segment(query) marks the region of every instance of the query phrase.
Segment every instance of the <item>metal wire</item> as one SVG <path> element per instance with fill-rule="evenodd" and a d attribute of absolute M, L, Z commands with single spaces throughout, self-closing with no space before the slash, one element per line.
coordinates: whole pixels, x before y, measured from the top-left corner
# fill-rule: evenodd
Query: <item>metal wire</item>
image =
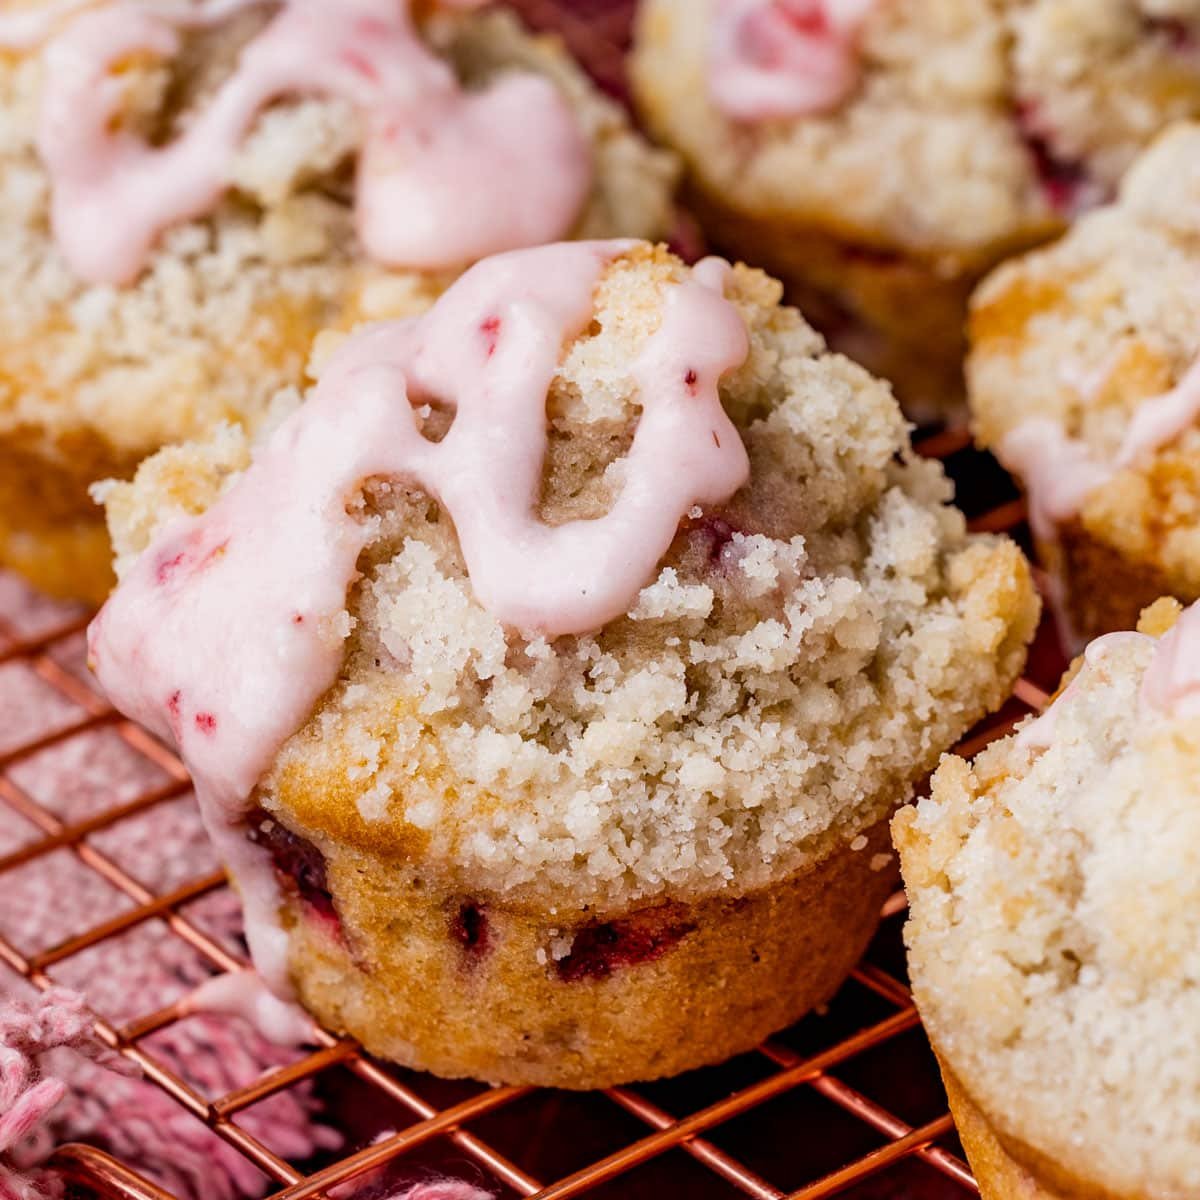
<path fill-rule="evenodd" d="M 969 1170 L 960 1157 L 927 1045 L 902 974 L 897 932 L 905 901 L 897 894 L 883 908 L 892 948 L 868 955 L 826 1013 L 776 1037 L 731 1069 L 716 1068 L 680 1083 L 614 1088 L 586 1100 L 586 1115 L 555 1093 L 516 1088 L 475 1089 L 449 1103 L 415 1076 L 405 1077 L 369 1058 L 353 1041 L 322 1032 L 319 1046 L 292 1063 L 222 1097 L 203 1097 L 153 1052 L 149 1038 L 185 1017 L 179 1003 L 95 1026 L 101 1039 L 137 1065 L 191 1119 L 203 1124 L 266 1175 L 274 1200 L 317 1198 L 379 1166 L 407 1163 L 434 1143 L 450 1148 L 500 1194 L 560 1200 L 578 1196 L 751 1197 L 757 1200 L 812 1200 L 830 1196 L 951 1198 L 978 1194 Z M 35 636 L 22 636 L 0 607 L 0 666 L 21 663 L 70 706 L 72 716 L 53 727 L 36 729 L 0 753 L 0 815 L 9 810 L 36 828 L 36 839 L 0 857 L 0 876 L 65 850 L 129 901 L 120 912 L 32 954 L 0 936 L 0 961 L 40 989 L 49 988 L 56 965 L 156 919 L 218 971 L 235 971 L 244 963 L 188 916 L 187 905 L 228 885 L 219 871 L 155 894 L 96 846 L 95 834 L 184 796 L 189 780 L 179 760 L 59 664 L 60 653 L 86 624 L 86 615 L 72 614 Z M 404 1110 L 412 1121 L 383 1139 L 314 1167 L 286 1162 L 238 1124 L 237 1115 L 267 1097 L 313 1079 L 319 1087 L 332 1071 L 349 1072 L 368 1099 Z M 17 783 L 12 770 L 42 750 L 67 744 L 99 728 L 112 729 L 132 752 L 157 765 L 167 781 L 69 825 Z M 630 0 L 524 0 L 516 5 L 537 28 L 554 28 L 599 82 L 619 93 Z M 92 1146 L 68 1145 L 51 1160 L 66 1178 L 110 1200 L 176 1200 L 129 1165 Z M 1040 682 L 1023 677 L 1005 711 L 966 738 L 959 750 L 972 755 L 1028 712 L 1042 708 L 1063 664 L 1053 647 L 1040 655 Z M 1022 503 L 992 487 L 975 508 L 972 529 L 1023 532 Z M 961 431 L 927 437 L 917 449 L 945 461 L 963 485 L 981 463 Z M 906 1081 L 916 1054 L 930 1078 L 915 1118 L 913 1098 L 887 1085 Z M 545 1143 L 590 1145 L 605 1146 L 581 1165 L 555 1166 L 563 1156 L 544 1152 Z M 544 1151 L 537 1153 L 512 1130 L 536 1128 Z M 529 1173 L 531 1163 L 541 1164 L 543 1177 Z"/>

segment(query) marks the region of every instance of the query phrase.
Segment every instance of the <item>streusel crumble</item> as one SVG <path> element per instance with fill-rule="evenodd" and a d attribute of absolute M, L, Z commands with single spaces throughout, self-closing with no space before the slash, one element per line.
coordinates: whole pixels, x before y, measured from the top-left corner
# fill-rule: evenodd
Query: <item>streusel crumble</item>
<path fill-rule="evenodd" d="M 118 705 L 180 743 L 259 929 L 260 963 L 332 1026 L 350 1029 L 378 1053 L 447 1074 L 581 1086 L 669 1073 L 742 1050 L 829 996 L 866 944 L 891 881 L 885 822 L 946 747 L 1009 693 L 1037 617 L 1026 560 L 1007 539 L 968 535 L 939 465 L 915 457 L 889 387 L 825 347 L 766 275 L 708 260 L 692 271 L 661 249 L 613 243 L 554 246 L 486 261 L 461 278 L 424 318 L 376 327 L 323 350 L 319 384 L 254 452 L 242 430 L 159 454 L 105 494 L 122 583 L 91 632 L 95 668 Z"/>
<path fill-rule="evenodd" d="M 110 547 L 86 488 L 98 478 L 130 475 L 140 459 L 167 443 L 201 435 L 225 419 L 256 426 L 275 389 L 300 384 L 314 334 L 336 323 L 421 310 L 465 264 L 484 253 L 560 236 L 663 236 L 670 225 L 674 162 L 635 135 L 618 106 L 598 93 L 553 40 L 528 36 L 509 13 L 418 5 L 416 25 L 402 0 L 168 3 L 101 0 L 87 5 L 35 4 L 0 15 L 0 305 L 0 559 L 54 592 L 101 600 L 111 584 Z"/>

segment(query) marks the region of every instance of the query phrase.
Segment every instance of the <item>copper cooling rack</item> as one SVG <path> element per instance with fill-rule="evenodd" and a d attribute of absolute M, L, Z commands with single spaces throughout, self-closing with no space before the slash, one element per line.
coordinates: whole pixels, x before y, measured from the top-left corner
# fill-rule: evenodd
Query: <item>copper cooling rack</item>
<path fill-rule="evenodd" d="M 373 1060 L 353 1041 L 322 1033 L 316 1047 L 225 1094 L 212 1095 L 179 1073 L 176 1060 L 157 1051 L 158 1039 L 188 1018 L 178 1002 L 155 1005 L 132 984 L 115 1011 L 102 1009 L 96 1032 L 161 1092 L 177 1136 L 191 1124 L 261 1177 L 261 1190 L 274 1200 L 340 1200 L 382 1166 L 411 1181 L 439 1172 L 467 1179 L 500 1198 L 623 1200 L 815 1200 L 833 1195 L 867 1200 L 953 1200 L 978 1194 L 955 1135 L 935 1065 L 908 992 L 900 934 L 905 900 L 898 894 L 885 905 L 880 934 L 831 1005 L 733 1062 L 671 1081 L 580 1095 L 439 1081 Z M 82 634 L 89 614 L 39 600 L 0 573 L 0 834 L 19 826 L 23 835 L 0 841 L 0 915 L 18 877 L 68 857 L 74 898 L 102 890 L 114 903 L 81 904 L 88 918 L 59 930 L 48 945 L 28 946 L 0 929 L 0 991 L 6 970 L 39 990 L 65 981 L 85 991 L 99 951 L 152 926 L 211 974 L 243 967 L 243 949 L 201 919 L 203 904 L 228 892 L 226 878 L 210 861 L 182 862 L 150 882 L 112 850 L 112 833 L 192 802 L 187 774 L 176 757 L 142 730 L 119 717 L 94 688 L 83 665 Z M 532 26 L 555 29 L 603 87 L 620 96 L 631 0 L 517 0 Z M 1027 537 L 1022 504 L 993 461 L 971 450 L 965 433 L 926 436 L 917 448 L 946 462 L 973 528 Z M 51 1162 L 80 1190 L 112 1200 L 176 1200 L 102 1136 L 60 1148 Z M 342 1148 L 293 1154 L 270 1144 L 248 1114 L 265 1101 L 291 1094 L 319 1103 Z M 971 755 L 1045 700 L 1065 662 L 1046 622 L 1011 702 L 959 747 Z M 47 756 L 82 764 L 101 735 L 145 770 L 88 768 L 89 805 L 80 811 L 31 784 L 30 765 Z"/>
<path fill-rule="evenodd" d="M 945 1200 L 977 1194 L 953 1132 L 934 1064 L 906 986 L 900 932 L 905 902 L 899 894 L 886 904 L 881 930 L 865 959 L 829 1007 L 726 1066 L 695 1072 L 678 1080 L 581 1096 L 518 1088 L 446 1083 L 375 1061 L 350 1040 L 323 1033 L 317 1047 L 227 1095 L 203 1095 L 154 1050 L 154 1035 L 186 1018 L 177 1002 L 146 1012 L 129 996 L 121 1020 L 100 1018 L 96 1032 L 170 1098 L 182 1119 L 199 1122 L 260 1171 L 273 1200 L 319 1198 L 384 1163 L 404 1170 L 464 1173 L 499 1197 L 592 1198 L 811 1200 L 828 1196 Z M 119 825 L 148 818 L 161 806 L 189 803 L 187 774 L 176 757 L 134 724 L 123 720 L 93 688 L 83 667 L 82 634 L 88 614 L 34 602 L 10 578 L 0 578 L 0 681 L 43 692 L 39 721 L 0 701 L 0 826 L 16 821 L 31 829 L 28 839 L 0 858 L 0 897 L 8 892 L 8 880 L 55 855 L 71 854 L 83 878 L 122 898 L 117 911 L 34 951 L 0 935 L 0 962 L 41 990 L 70 975 L 68 966 L 150 921 L 160 924 L 215 972 L 238 969 L 244 958 L 191 914 L 198 900 L 228 888 L 222 872 L 209 870 L 166 889 L 150 888 L 104 848 L 104 836 Z M 120 741 L 124 752 L 153 768 L 154 786 L 116 788 L 81 821 L 64 822 L 52 796 L 38 795 L 26 781 L 28 764 L 40 756 L 64 752 L 101 732 Z M 248 1131 L 241 1119 L 256 1103 L 294 1088 L 309 1088 L 325 1102 L 351 1150 L 291 1161 Z M 1022 506 L 993 462 L 970 448 L 965 434 L 950 432 L 926 438 L 918 449 L 945 460 L 974 528 L 1025 535 Z M 66 1145 L 52 1160 L 71 1180 L 113 1200 L 174 1200 L 130 1165 L 98 1146 Z M 972 754 L 1044 701 L 1063 664 L 1051 631 L 1045 627 L 1012 701 L 959 748 Z M 377 1141 L 356 1125 L 357 1115 L 388 1108 L 395 1131 Z"/>

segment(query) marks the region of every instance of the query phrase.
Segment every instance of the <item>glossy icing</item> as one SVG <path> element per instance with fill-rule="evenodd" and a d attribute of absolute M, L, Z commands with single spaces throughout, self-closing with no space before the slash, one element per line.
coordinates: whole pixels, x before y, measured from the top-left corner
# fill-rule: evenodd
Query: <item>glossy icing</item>
<path fill-rule="evenodd" d="M 1089 644 L 1084 653 L 1084 666 L 1046 711 L 1017 735 L 1017 744 L 1034 751 L 1047 750 L 1055 740 L 1059 717 L 1076 693 L 1085 669 L 1098 670 L 1108 656 L 1123 645 L 1153 642 L 1154 650 L 1143 676 L 1139 693 L 1139 707 L 1174 720 L 1200 718 L 1200 606 L 1199 602 L 1187 608 L 1168 632 L 1158 639 L 1136 632 L 1117 632 L 1100 637 Z"/>
<path fill-rule="evenodd" d="M 426 270 L 461 266 L 494 252 L 552 241 L 570 232 L 591 184 L 591 149 L 564 97 L 546 77 L 509 72 L 481 91 L 464 92 L 449 66 L 428 50 L 410 19 L 408 0 L 284 0 L 263 30 L 246 45 L 233 72 L 175 139 L 156 147 L 122 124 L 126 88 L 117 68 L 139 54 L 167 60 L 180 52 L 182 31 L 221 20 L 262 0 L 215 0 L 207 5 L 156 5 L 130 0 L 114 0 L 79 13 L 47 43 L 38 148 L 51 180 L 54 234 L 73 271 L 93 283 L 127 284 L 137 277 L 164 229 L 210 212 L 228 188 L 235 154 L 263 110 L 281 98 L 299 95 L 337 96 L 356 106 L 364 129 L 355 191 L 358 233 L 368 256 L 392 266 Z M 29 31 L 14 26 L 17 39 Z"/>
<path fill-rule="evenodd" d="M 1113 466 L 1097 461 L 1085 443 L 1069 436 L 1059 422 L 1051 418 L 1038 417 L 1024 421 L 1002 438 L 995 450 L 998 460 L 1021 480 L 1027 495 L 1030 525 L 1036 537 L 1043 542 L 1055 541 L 1058 526 L 1076 515 L 1089 495 L 1112 478 Z"/>
<path fill-rule="evenodd" d="M 280 894 L 267 856 L 240 828 L 253 791 L 285 740 L 301 727 L 341 669 L 347 635 L 346 595 L 374 526 L 347 509 L 372 477 L 403 477 L 437 498 L 451 516 L 478 602 L 509 625 L 554 636 L 591 632 L 631 608 L 692 507 L 725 503 L 749 478 L 747 451 L 720 403 L 717 381 L 748 354 L 748 335 L 737 310 L 721 293 L 727 265 L 710 259 L 664 293 L 662 322 L 631 367 L 643 405 L 616 500 L 603 518 L 546 526 L 536 514 L 547 440 L 546 397 L 564 345 L 592 320 L 594 288 L 607 264 L 630 247 L 628 243 L 566 243 L 489 258 L 464 274 L 423 318 L 378 325 L 348 339 L 327 365 L 310 397 L 257 452 L 251 465 L 205 513 L 171 523 L 135 562 L 89 630 L 90 662 L 120 711 L 177 745 L 193 776 L 205 821 L 242 892 L 253 959 L 273 989 L 287 991 L 286 939 L 276 920 Z M 441 442 L 423 437 L 414 409 L 428 402 L 454 410 L 455 419 Z"/>
<path fill-rule="evenodd" d="M 754 121 L 819 114 L 836 108 L 857 86 L 860 74 L 858 41 L 861 28 L 877 0 L 716 0 L 709 45 L 709 92 L 715 105 L 735 120 Z"/>
<path fill-rule="evenodd" d="M 275 1044 L 287 1046 L 311 1044 L 316 1041 L 313 1020 L 298 1006 L 275 995 L 256 971 L 246 969 L 214 976 L 190 992 L 180 1004 L 185 1015 L 205 1013 L 239 1016 L 244 1019 L 266 1040 Z"/>
<path fill-rule="evenodd" d="M 1158 450 L 1175 440 L 1200 420 L 1200 361 L 1196 361 L 1181 378 L 1174 388 L 1158 396 L 1143 401 L 1134 412 L 1127 429 L 1117 459 L 1117 466 L 1123 468 L 1139 465 Z"/>
<path fill-rule="evenodd" d="M 1131 631 L 1108 634 L 1096 639 L 1087 646 L 1084 652 L 1084 666 L 1041 716 L 1018 732 L 1016 739 L 1017 745 L 1035 751 L 1044 751 L 1052 745 L 1056 735 L 1059 717 L 1075 696 L 1084 668 L 1098 669 L 1108 656 L 1123 645 L 1150 640 L 1145 635 Z"/>
<path fill-rule="evenodd" d="M 1160 639 L 1154 656 L 1143 678 L 1141 693 L 1142 704 L 1171 718 L 1194 719 L 1200 716 L 1200 604 L 1192 604 L 1179 618 L 1175 625 Z"/>
<path fill-rule="evenodd" d="M 1200 360 L 1192 365 L 1172 390 L 1142 401 L 1131 417 L 1117 454 L 1109 461 L 1099 459 L 1081 439 L 1070 437 L 1058 420 L 1038 416 L 1022 422 L 1000 440 L 995 451 L 1000 462 L 1020 478 L 1027 492 L 1031 527 L 1040 541 L 1054 541 L 1058 525 L 1078 515 L 1089 495 L 1112 480 L 1119 471 L 1142 465 L 1148 458 L 1200 421 Z"/>
<path fill-rule="evenodd" d="M 45 41 L 66 18 L 91 4 L 95 0 L 47 0 L 47 2 L 28 7 L 12 8 L 0 12 L 0 49 L 16 51 L 28 51 L 36 48 Z"/>

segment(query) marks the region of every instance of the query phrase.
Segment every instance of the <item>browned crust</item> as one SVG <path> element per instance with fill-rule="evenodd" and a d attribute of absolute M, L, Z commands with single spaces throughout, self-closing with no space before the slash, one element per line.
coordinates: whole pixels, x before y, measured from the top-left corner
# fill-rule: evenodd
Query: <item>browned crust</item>
<path fill-rule="evenodd" d="M 672 922 L 688 931 L 655 960 L 616 968 L 608 978 L 562 979 L 546 949 L 556 935 L 586 925 L 595 916 L 566 896 L 556 910 L 507 909 L 502 900 L 440 892 L 398 864 L 327 846 L 329 886 L 345 929 L 345 946 L 323 924 L 289 906 L 291 971 L 304 1004 L 328 1027 L 356 1035 L 375 1054 L 413 1068 L 500 1083 L 586 1089 L 667 1076 L 742 1053 L 831 997 L 864 950 L 878 922 L 881 904 L 895 884 L 894 867 L 871 870 L 873 857 L 889 849 L 886 821 L 878 824 L 861 850 L 841 849 L 811 871 L 749 895 L 717 894 L 693 904 L 671 904 Z M 488 950 L 476 955 L 454 940 L 450 923 L 465 901 L 481 904 L 486 914 Z"/>
<path fill-rule="evenodd" d="M 1065 1171 L 1028 1146 L 1014 1146 L 1007 1140 L 1002 1142 L 996 1130 L 970 1096 L 962 1083 L 939 1054 L 939 1063 L 951 1110 L 961 1140 L 984 1200 L 1142 1200 L 1141 1196 L 1123 1196 Z"/>
<path fill-rule="evenodd" d="M 1066 303 L 1068 278 L 1058 274 L 1053 279 L 1033 278 L 1018 272 L 1004 274 L 1006 285 L 1001 291 L 990 284 L 975 294 L 970 305 L 968 332 L 971 345 L 986 349 L 989 354 L 1009 352 L 1023 340 L 1029 325 L 1034 319 Z"/>
<path fill-rule="evenodd" d="M 1072 634 L 1081 645 L 1103 634 L 1136 628 L 1140 613 L 1160 597 L 1174 595 L 1186 604 L 1198 598 L 1195 594 L 1183 594 L 1155 564 L 1129 558 L 1107 542 L 1099 539 L 1076 519 L 1060 528 L 1058 544 L 1039 546 L 1039 556 L 1062 587 L 1062 601 Z"/>
<path fill-rule="evenodd" d="M 18 430 L 0 437 L 0 565 L 16 570 L 42 590 L 57 597 L 100 604 L 113 585 L 112 551 L 101 508 L 87 494 L 90 483 L 111 474 L 131 474 L 134 464 L 115 463 L 101 439 L 82 432 L 50 454 L 40 450 L 36 433 Z"/>

